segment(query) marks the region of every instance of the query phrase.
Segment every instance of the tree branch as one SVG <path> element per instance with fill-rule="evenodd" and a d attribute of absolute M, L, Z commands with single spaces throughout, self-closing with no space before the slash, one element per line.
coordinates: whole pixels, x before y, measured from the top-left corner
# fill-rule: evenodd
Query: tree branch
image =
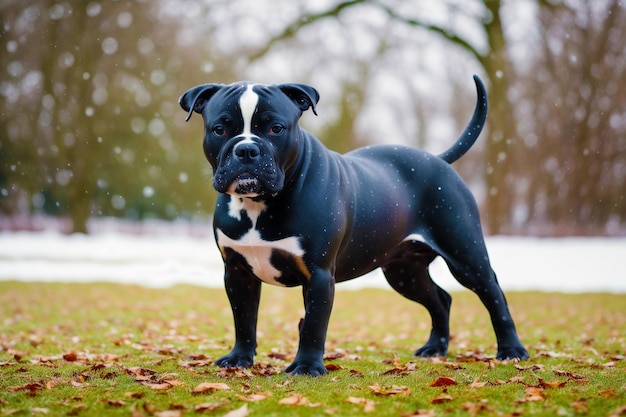
<path fill-rule="evenodd" d="M 375 3 L 388 14 L 388 16 L 394 20 L 398 21 L 411 26 L 422 28 L 440 35 L 449 41 L 459 46 L 470 53 L 484 68 L 485 66 L 485 56 L 481 53 L 465 39 L 439 26 L 428 24 L 414 19 L 401 16 L 389 7 L 377 1 Z"/>
<path fill-rule="evenodd" d="M 292 37 L 301 29 L 323 19 L 330 17 L 337 17 L 345 9 L 360 3 L 365 3 L 369 0 L 351 0 L 339 3 L 329 10 L 319 13 L 302 16 L 285 28 L 283 32 L 271 38 L 263 48 L 250 56 L 249 58 L 250 62 L 254 62 L 264 56 L 272 48 L 274 44 Z"/>

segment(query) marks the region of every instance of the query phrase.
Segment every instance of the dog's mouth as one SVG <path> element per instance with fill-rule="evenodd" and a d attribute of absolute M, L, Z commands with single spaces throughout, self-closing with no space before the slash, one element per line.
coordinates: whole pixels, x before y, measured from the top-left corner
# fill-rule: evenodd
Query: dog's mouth
<path fill-rule="evenodd" d="M 255 197 L 260 195 L 264 193 L 263 185 L 259 179 L 255 177 L 248 173 L 244 173 L 236 177 L 234 181 L 229 185 L 227 193 L 230 194 L 236 194 L 242 196 L 251 197 Z"/>

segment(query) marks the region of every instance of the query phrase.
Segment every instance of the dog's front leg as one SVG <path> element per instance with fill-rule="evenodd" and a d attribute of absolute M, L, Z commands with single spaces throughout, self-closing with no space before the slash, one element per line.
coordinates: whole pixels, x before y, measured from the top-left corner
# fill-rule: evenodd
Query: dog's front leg
<path fill-rule="evenodd" d="M 261 290 L 261 281 L 239 269 L 229 272 L 228 266 L 226 266 L 225 281 L 225 286 L 232 310 L 234 319 L 236 338 L 235 344 L 231 352 L 227 355 L 216 360 L 215 364 L 221 367 L 237 367 L 244 368 L 252 366 L 256 352 L 256 333 L 258 312 Z"/>
<path fill-rule="evenodd" d="M 287 367 L 286 372 L 291 375 L 302 375 L 319 376 L 327 373 L 323 360 L 325 340 L 334 298 L 334 276 L 327 270 L 318 270 L 304 287 L 303 292 L 305 308 L 305 316 L 300 328 L 299 348 L 293 363 Z"/>

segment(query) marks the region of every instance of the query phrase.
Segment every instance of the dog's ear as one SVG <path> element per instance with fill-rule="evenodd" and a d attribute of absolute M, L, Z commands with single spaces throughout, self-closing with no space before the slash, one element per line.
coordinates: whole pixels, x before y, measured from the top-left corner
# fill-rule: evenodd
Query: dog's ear
<path fill-rule="evenodd" d="M 311 108 L 314 114 L 317 115 L 315 107 L 319 100 L 320 96 L 317 90 L 309 85 L 292 83 L 288 84 L 282 84 L 277 87 L 294 102 L 301 110 L 303 112 Z"/>
<path fill-rule="evenodd" d="M 188 112 L 187 121 L 191 118 L 193 112 L 201 113 L 209 99 L 220 89 L 224 86 L 221 84 L 203 84 L 194 87 L 186 91 L 179 99 L 179 103 L 184 110 Z"/>

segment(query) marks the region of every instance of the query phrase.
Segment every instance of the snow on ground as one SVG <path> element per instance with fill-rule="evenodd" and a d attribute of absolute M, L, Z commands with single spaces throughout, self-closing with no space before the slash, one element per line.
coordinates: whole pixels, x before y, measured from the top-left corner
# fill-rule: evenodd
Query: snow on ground
<path fill-rule="evenodd" d="M 60 282 L 83 282 L 100 281 L 136 284 L 152 287 L 165 287 L 177 284 L 191 284 L 212 287 L 222 287 L 222 263 L 212 237 L 173 233 L 162 233 L 142 235 L 103 231 L 90 235 L 64 235 L 54 232 L 0 232 L 0 280 Z M 527 290 L 570 292 L 605 292 L 626 293 L 626 238 L 570 238 L 548 239 L 513 237 L 489 237 L 487 243 L 492 263 L 504 291 Z M 379 270 L 362 278 L 339 284 L 336 289 L 356 289 L 364 287 L 389 288 Z M 431 275 L 446 290 L 453 291 L 463 289 L 451 276 L 442 260 L 438 259 L 431 265 Z"/>

